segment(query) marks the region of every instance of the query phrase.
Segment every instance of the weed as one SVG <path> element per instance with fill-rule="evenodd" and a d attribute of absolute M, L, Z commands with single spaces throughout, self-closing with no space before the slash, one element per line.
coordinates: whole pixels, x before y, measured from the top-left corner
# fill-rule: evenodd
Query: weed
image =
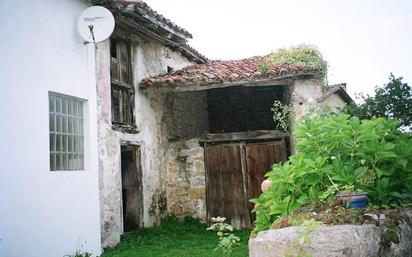
<path fill-rule="evenodd" d="M 229 257 L 232 252 L 234 247 L 238 245 L 239 245 L 240 238 L 232 233 L 234 232 L 233 226 L 223 222 L 227 219 L 223 217 L 215 217 L 217 218 L 212 218 L 212 222 L 214 222 L 215 223 L 206 229 L 209 230 L 217 231 L 217 235 L 219 238 L 219 242 L 218 247 L 216 247 L 214 251 L 221 249 L 223 251 L 224 257 Z"/>

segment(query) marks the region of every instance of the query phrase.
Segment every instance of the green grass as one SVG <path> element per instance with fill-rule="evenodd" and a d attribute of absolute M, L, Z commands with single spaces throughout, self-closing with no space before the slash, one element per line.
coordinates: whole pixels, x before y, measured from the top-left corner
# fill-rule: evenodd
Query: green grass
<path fill-rule="evenodd" d="M 123 236 L 119 245 L 112 249 L 106 249 L 100 257 L 192 257 L 218 257 L 223 256 L 222 251 L 214 251 L 217 245 L 218 239 L 214 231 L 206 231 L 207 226 L 192 218 L 188 218 L 183 222 L 178 221 L 173 217 L 168 217 L 162 221 L 161 225 L 150 228 L 144 228 L 135 233 Z M 236 231 L 235 234 L 241 238 L 240 245 L 233 250 L 231 257 L 248 257 L 248 242 L 250 231 Z"/>

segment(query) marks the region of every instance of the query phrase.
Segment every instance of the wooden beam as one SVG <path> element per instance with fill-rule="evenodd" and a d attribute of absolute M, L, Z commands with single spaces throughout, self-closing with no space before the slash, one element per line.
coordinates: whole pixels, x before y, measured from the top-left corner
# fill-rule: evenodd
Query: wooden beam
<path fill-rule="evenodd" d="M 199 142 L 207 143 L 222 142 L 242 141 L 257 140 L 281 139 L 289 137 L 288 133 L 278 130 L 259 130 L 255 131 L 244 132 L 222 133 L 213 134 L 211 133 L 206 134 L 202 137 L 199 138 Z"/>

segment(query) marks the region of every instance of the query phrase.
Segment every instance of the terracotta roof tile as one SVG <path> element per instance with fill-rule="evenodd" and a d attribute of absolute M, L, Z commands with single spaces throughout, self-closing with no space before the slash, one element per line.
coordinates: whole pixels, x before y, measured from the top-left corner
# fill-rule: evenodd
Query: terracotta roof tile
<path fill-rule="evenodd" d="M 264 73 L 260 67 L 261 63 L 261 57 L 253 57 L 247 59 L 223 61 L 219 60 L 204 64 L 199 64 L 187 67 L 169 74 L 159 75 L 143 80 L 140 85 L 142 87 L 149 87 L 157 85 L 172 86 L 184 86 L 196 84 L 207 84 L 227 82 L 248 81 L 268 79 L 275 78 L 284 75 L 291 75 L 309 73 L 314 73 L 321 74 L 320 70 L 294 65 L 270 66 Z"/>
<path fill-rule="evenodd" d="M 154 10 L 143 1 L 139 0 L 91 0 L 93 3 L 102 5 L 110 9 L 115 14 L 119 14 L 130 19 L 154 33 L 160 37 L 164 37 L 167 42 L 164 44 L 173 50 L 178 51 L 190 60 L 196 63 L 207 63 L 209 59 L 187 44 L 188 38 L 192 38 L 192 34 L 183 28 L 177 25 Z M 165 37 L 164 30 L 170 32 L 176 35 L 178 37 Z M 160 31 L 159 28 L 163 28 Z"/>
<path fill-rule="evenodd" d="M 169 27 L 175 31 L 183 35 L 188 38 L 192 38 L 193 37 L 191 33 L 190 33 L 185 29 L 179 26 L 174 23 L 169 19 L 166 18 L 161 14 L 151 8 L 146 2 L 139 0 L 117 0 L 119 1 L 114 1 L 120 10 L 124 10 L 125 9 L 130 8 L 131 4 L 134 8 L 135 12 L 148 15 L 149 16 Z"/>

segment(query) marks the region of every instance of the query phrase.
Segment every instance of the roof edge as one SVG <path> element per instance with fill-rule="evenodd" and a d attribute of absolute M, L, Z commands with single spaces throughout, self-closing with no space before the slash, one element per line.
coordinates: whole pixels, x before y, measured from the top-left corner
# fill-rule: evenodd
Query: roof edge
<path fill-rule="evenodd" d="M 92 4 L 104 6 L 114 13 L 121 13 L 132 16 L 133 14 L 141 16 L 140 20 L 145 20 L 152 23 L 156 26 L 160 27 L 164 30 L 167 31 L 184 40 L 192 39 L 193 35 L 185 29 L 177 25 L 154 10 L 145 2 L 141 0 L 83 0 Z"/>
<path fill-rule="evenodd" d="M 237 86 L 258 86 L 256 87 L 265 86 L 270 86 L 291 85 L 295 80 L 315 78 L 321 78 L 321 74 L 313 72 L 300 72 L 302 73 L 287 74 L 269 78 L 254 79 L 236 81 L 206 82 L 196 82 L 187 84 L 175 85 L 169 85 L 166 81 L 161 83 L 156 83 L 156 85 L 149 86 L 144 84 L 146 78 L 139 83 L 139 87 L 143 90 L 158 91 L 173 91 L 177 92 L 184 91 L 200 91 L 212 89 L 217 88 L 223 88 Z"/>
<path fill-rule="evenodd" d="M 328 85 L 329 89 L 323 95 L 316 99 L 317 102 L 322 102 L 327 99 L 332 95 L 337 94 L 348 104 L 354 103 L 354 101 L 347 92 L 346 89 L 346 83 L 342 83 L 338 84 Z"/>

